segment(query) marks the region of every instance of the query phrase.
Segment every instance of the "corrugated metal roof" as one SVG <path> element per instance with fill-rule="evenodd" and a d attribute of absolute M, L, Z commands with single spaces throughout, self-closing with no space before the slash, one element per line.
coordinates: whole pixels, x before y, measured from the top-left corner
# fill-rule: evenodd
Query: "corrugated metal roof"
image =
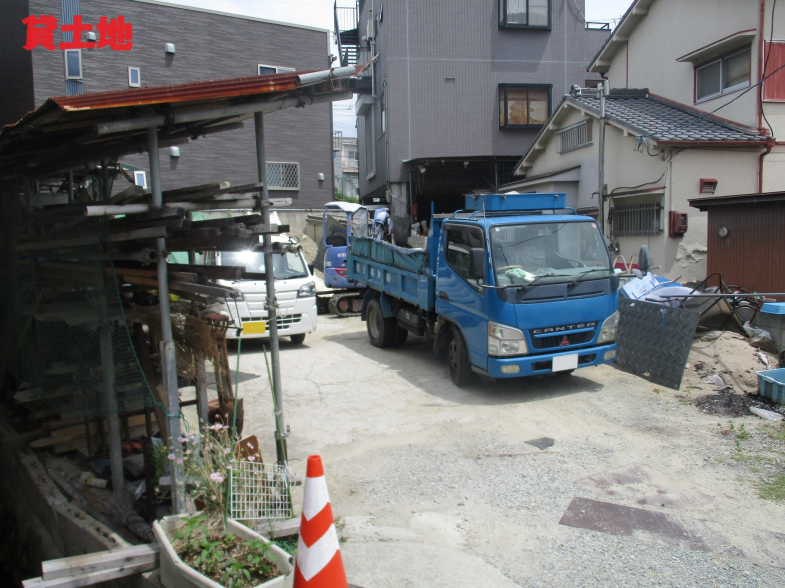
<path fill-rule="evenodd" d="M 66 111 L 158 104 L 163 102 L 170 103 L 217 99 L 296 90 L 295 78 L 304 73 L 311 73 L 314 69 L 307 72 L 292 72 L 186 83 L 181 84 L 85 94 L 78 96 L 62 96 L 48 99 Z"/>

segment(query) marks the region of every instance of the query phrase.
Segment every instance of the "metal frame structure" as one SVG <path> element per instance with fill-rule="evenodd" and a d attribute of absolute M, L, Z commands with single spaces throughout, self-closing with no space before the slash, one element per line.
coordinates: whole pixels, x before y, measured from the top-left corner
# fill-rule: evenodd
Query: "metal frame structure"
<path fill-rule="evenodd" d="M 85 206 L 85 216 L 105 216 L 131 213 L 130 207 L 141 207 L 147 210 L 163 207 L 158 149 L 185 143 L 199 136 L 241 128 L 243 120 L 253 117 L 256 134 L 256 148 L 259 185 L 250 197 L 220 203 L 222 209 L 252 207 L 262 215 L 264 224 L 269 227 L 269 211 L 272 204 L 268 194 L 264 123 L 264 115 L 278 110 L 347 99 L 356 85 L 356 77 L 365 65 L 312 72 L 299 72 L 52 98 L 14 124 L 0 129 L 0 182 L 22 186 L 31 210 L 33 203 L 30 193 L 30 181 L 65 176 L 69 178 L 69 202 L 73 202 L 73 172 L 101 161 L 102 175 L 107 176 L 107 159 L 147 150 L 150 163 L 151 204 L 110 207 L 108 193 L 103 195 L 103 206 Z M 185 512 L 185 481 L 182 463 L 182 444 L 175 442 L 181 435 L 176 362 L 170 308 L 166 237 L 155 239 L 161 320 L 161 344 L 166 432 L 174 452 L 172 496 L 174 513 Z M 286 430 L 284 422 L 274 279 L 272 271 L 266 272 L 272 379 L 276 402 L 276 446 L 279 465 L 286 466 Z M 110 452 L 114 488 L 123 489 L 120 427 L 116 408 L 116 393 L 113 386 L 111 347 L 103 344 L 105 337 L 102 330 L 102 358 L 106 397 L 109 408 Z M 273 249 L 271 235 L 265 232 L 263 242 L 266 267 L 272 268 Z"/>

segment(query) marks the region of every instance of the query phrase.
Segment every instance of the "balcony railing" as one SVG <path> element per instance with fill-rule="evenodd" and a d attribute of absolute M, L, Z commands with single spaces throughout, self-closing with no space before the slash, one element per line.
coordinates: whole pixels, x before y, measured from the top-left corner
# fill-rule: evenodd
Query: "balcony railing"
<path fill-rule="evenodd" d="M 587 21 L 585 24 L 585 29 L 596 30 L 606 30 L 610 31 L 610 23 L 597 22 L 593 22 Z"/>

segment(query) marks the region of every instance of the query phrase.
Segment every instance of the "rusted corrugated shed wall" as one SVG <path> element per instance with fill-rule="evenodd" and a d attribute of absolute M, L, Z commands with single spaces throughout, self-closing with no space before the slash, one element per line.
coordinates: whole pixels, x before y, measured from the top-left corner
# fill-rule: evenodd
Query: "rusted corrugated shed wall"
<path fill-rule="evenodd" d="M 740 204 L 724 206 L 720 205 L 709 207 L 708 250 L 708 274 L 719 272 L 727 285 L 736 285 L 755 292 L 785 292 L 785 201 L 770 203 Z M 719 234 L 721 228 L 728 229 L 728 236 L 724 238 Z"/>

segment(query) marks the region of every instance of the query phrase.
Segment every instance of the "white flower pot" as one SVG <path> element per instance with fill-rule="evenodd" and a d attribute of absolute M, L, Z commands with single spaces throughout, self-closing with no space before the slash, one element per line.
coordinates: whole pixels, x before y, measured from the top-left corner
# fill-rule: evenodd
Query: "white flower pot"
<path fill-rule="evenodd" d="M 182 520 L 194 515 L 185 514 L 165 517 L 160 521 L 153 522 L 153 530 L 160 546 L 160 573 L 161 581 L 166 588 L 224 588 L 222 585 L 203 575 L 183 562 L 172 547 L 170 539 L 182 525 Z M 276 545 L 272 545 L 265 555 L 275 564 L 281 575 L 255 587 L 256 588 L 292 588 L 294 580 L 294 558 Z M 257 539 L 265 543 L 271 542 L 242 524 L 232 519 L 227 519 L 227 532 L 247 541 Z"/>

